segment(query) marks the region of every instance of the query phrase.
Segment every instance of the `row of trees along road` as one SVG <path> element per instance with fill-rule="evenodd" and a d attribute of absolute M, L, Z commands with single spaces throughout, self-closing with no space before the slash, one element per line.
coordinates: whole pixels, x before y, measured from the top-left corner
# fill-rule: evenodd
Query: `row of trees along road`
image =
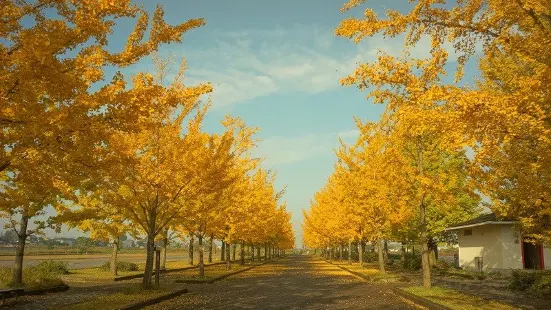
<path fill-rule="evenodd" d="M 0 43 L 0 125 L 0 210 L 19 237 L 13 277 L 14 285 L 21 285 L 25 241 L 29 235 L 64 223 L 91 233 L 91 237 L 114 241 L 113 258 L 115 263 L 119 237 L 126 234 L 147 236 L 145 273 L 142 284 L 146 289 L 151 287 L 155 240 L 164 239 L 172 231 L 195 235 L 201 242 L 206 235 L 222 239 L 228 244 L 237 242 L 289 249 L 294 243 L 289 215 L 280 199 L 281 194 L 273 188 L 274 175 L 259 168 L 259 160 L 251 157 L 256 129 L 249 128 L 238 118 L 227 117 L 222 121 L 225 131 L 213 134 L 203 132 L 201 125 L 211 103 L 199 100 L 213 90 L 209 82 L 192 86 L 184 84 L 185 62 L 171 81 L 166 80 L 173 62 L 156 57 L 155 53 L 162 44 L 180 42 L 184 33 L 205 24 L 202 19 L 192 19 L 177 25 L 169 25 L 164 21 L 162 8 L 158 6 L 152 17 L 129 0 L 69 1 L 38 0 L 34 1 L 1 1 Z M 106 47 L 119 19 L 135 19 L 135 26 L 120 52 Z M 152 54 L 156 68 L 155 74 L 144 72 L 128 77 L 119 71 L 111 77 L 105 76 L 104 67 L 123 69 Z M 54 218 L 29 225 L 51 205 L 58 212 Z"/>
<path fill-rule="evenodd" d="M 342 145 L 337 152 L 338 158 L 334 172 L 323 189 L 316 194 L 303 224 L 305 244 L 312 247 L 334 246 L 355 240 L 362 245 L 369 240 L 380 246 L 382 240 L 413 240 L 422 244 L 423 286 L 431 287 L 429 252 L 433 239 L 441 237 L 444 226 L 477 215 L 480 193 L 489 198 L 488 207 L 499 216 L 518 219 L 520 233 L 533 242 L 551 244 L 551 192 L 547 182 L 551 177 L 551 124 L 549 120 L 551 99 L 551 2 L 547 0 L 526 1 L 472 0 L 453 2 L 434 0 L 412 1 L 409 11 L 387 10 L 385 17 L 380 17 L 371 9 L 366 9 L 363 16 L 344 19 L 334 33 L 349 38 L 356 43 L 379 34 L 386 38 L 405 35 L 404 54 L 395 57 L 380 51 L 377 61 L 359 65 L 353 74 L 341 80 L 342 84 L 369 91 L 368 98 L 377 104 L 384 104 L 386 109 L 378 122 L 356 122 L 361 133 L 355 145 Z M 476 54 L 481 75 L 474 83 L 461 85 L 464 66 Z M 411 51 L 422 38 L 430 39 L 430 56 L 425 59 L 413 58 Z M 445 83 L 442 77 L 456 64 L 454 84 Z M 343 7 L 343 12 L 362 5 L 363 0 L 352 0 Z M 449 59 L 450 48 L 455 58 Z"/>

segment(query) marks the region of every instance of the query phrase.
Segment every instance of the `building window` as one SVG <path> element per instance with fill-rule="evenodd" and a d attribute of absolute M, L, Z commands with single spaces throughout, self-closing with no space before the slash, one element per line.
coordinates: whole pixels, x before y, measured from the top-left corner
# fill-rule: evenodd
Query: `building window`
<path fill-rule="evenodd" d="M 464 232 L 464 236 L 468 236 L 472 235 L 472 229 L 465 229 Z"/>

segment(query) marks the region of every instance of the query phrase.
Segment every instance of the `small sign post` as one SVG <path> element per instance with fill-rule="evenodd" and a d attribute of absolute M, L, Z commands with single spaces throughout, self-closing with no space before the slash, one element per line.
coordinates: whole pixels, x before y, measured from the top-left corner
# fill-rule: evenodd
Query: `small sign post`
<path fill-rule="evenodd" d="M 160 275 L 160 256 L 161 252 L 160 249 L 156 248 L 155 247 L 156 259 L 155 264 L 156 269 L 155 274 L 155 284 L 158 288 L 159 287 Z"/>

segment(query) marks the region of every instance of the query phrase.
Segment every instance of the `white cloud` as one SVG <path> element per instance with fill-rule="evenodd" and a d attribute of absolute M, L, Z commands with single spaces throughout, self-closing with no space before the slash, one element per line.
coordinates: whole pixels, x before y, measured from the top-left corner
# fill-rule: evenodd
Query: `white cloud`
<path fill-rule="evenodd" d="M 297 27 L 293 29 L 255 30 L 240 32 L 216 32 L 214 44 L 205 49 L 188 49 L 183 54 L 189 61 L 188 82 L 211 81 L 215 89 L 212 97 L 215 108 L 244 102 L 248 100 L 278 92 L 283 93 L 299 92 L 314 93 L 339 87 L 339 79 L 352 72 L 358 62 L 373 59 L 375 48 L 370 50 L 363 47 L 357 47 L 339 38 L 335 38 L 330 30 L 324 31 L 315 27 Z M 337 39 L 351 48 L 345 53 L 335 52 L 332 47 Z"/>
<path fill-rule="evenodd" d="M 265 158 L 263 165 L 268 168 L 271 168 L 278 165 L 284 165 L 298 162 L 321 156 L 326 156 L 334 154 L 334 150 L 339 146 L 339 137 L 346 143 L 354 143 L 359 135 L 359 130 L 347 130 L 334 133 L 310 134 L 289 137 L 279 136 L 275 136 L 264 139 L 259 144 L 254 155 Z"/>
<path fill-rule="evenodd" d="M 296 25 L 289 28 L 277 28 L 272 30 L 258 29 L 236 32 L 213 30 L 214 44 L 203 49 L 191 48 L 184 52 L 184 56 L 189 59 L 188 80 L 194 82 L 209 81 L 213 83 L 215 90 L 212 96 L 214 108 L 240 103 L 259 97 L 277 93 L 290 93 L 295 92 L 316 93 L 340 87 L 339 80 L 353 72 L 358 63 L 372 61 L 376 59 L 379 50 L 395 55 L 403 52 L 403 38 L 384 39 L 379 36 L 367 39 L 357 45 L 334 36 L 332 29 L 313 26 Z M 430 41 L 424 37 L 410 54 L 414 57 L 428 57 L 430 50 Z M 447 49 L 452 49 L 450 44 Z"/>
<path fill-rule="evenodd" d="M 343 131 L 339 132 L 338 136 L 344 140 L 348 141 L 357 139 L 359 137 L 360 133 L 361 132 L 357 129 L 355 129 L 353 130 Z"/>

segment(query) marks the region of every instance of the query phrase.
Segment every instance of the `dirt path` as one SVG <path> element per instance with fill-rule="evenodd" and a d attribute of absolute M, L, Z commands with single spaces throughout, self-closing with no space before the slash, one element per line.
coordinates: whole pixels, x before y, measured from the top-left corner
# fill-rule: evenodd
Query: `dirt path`
<path fill-rule="evenodd" d="M 275 262 L 261 266 L 211 285 L 188 285 L 189 293 L 182 296 L 148 308 L 146 309 L 218 309 L 222 310 L 237 309 L 413 309 L 391 292 L 392 285 L 386 284 L 375 284 L 367 283 L 334 266 L 321 261 L 300 256 L 282 259 Z"/>

